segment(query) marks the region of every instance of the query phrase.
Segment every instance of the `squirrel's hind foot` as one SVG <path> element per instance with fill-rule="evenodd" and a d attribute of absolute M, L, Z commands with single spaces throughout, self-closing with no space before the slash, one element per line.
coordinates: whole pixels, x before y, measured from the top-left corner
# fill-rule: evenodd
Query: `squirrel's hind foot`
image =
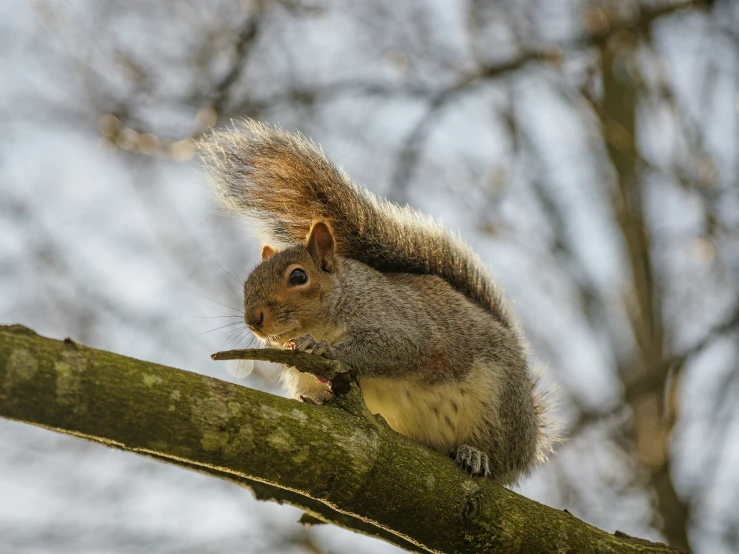
<path fill-rule="evenodd" d="M 488 476 L 490 472 L 489 457 L 486 453 L 468 445 L 463 445 L 450 451 L 450 455 L 461 468 L 474 476 Z"/>

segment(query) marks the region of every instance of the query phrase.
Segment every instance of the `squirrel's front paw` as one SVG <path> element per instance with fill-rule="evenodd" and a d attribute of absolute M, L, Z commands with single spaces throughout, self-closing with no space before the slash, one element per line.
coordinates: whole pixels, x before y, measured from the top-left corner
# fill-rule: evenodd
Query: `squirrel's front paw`
<path fill-rule="evenodd" d="M 473 475 L 480 475 L 484 477 L 489 474 L 489 457 L 486 453 L 467 445 L 462 445 L 450 453 L 450 455 L 460 467 Z"/>
<path fill-rule="evenodd" d="M 314 393 L 310 396 L 304 395 L 299 395 L 298 400 L 304 403 L 315 405 L 323 405 L 329 403 L 336 397 L 331 391 L 327 390 L 319 393 Z"/>
<path fill-rule="evenodd" d="M 317 341 L 311 334 L 305 334 L 303 336 L 288 340 L 283 347 L 288 350 L 293 350 L 299 352 L 305 352 L 318 355 L 328 359 L 333 359 L 333 353 L 330 346 L 326 340 Z"/>

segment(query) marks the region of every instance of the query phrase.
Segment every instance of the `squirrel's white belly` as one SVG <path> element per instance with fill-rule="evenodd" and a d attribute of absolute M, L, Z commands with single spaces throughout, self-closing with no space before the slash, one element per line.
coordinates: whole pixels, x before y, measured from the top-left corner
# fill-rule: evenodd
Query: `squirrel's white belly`
<path fill-rule="evenodd" d="M 358 377 L 366 405 L 372 413 L 380 413 L 395 431 L 445 454 L 463 444 L 475 444 L 477 433 L 483 422 L 489 427 L 491 415 L 498 413 L 500 372 L 495 368 L 486 367 L 480 363 L 475 363 L 467 375 L 460 381 L 431 385 L 426 385 L 418 382 L 387 377 Z"/>

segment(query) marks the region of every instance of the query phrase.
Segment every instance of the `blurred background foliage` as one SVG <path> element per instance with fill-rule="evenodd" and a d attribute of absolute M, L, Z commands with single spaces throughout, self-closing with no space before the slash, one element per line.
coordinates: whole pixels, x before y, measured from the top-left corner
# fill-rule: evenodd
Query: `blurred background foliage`
<path fill-rule="evenodd" d="M 0 322 L 22 322 L 40 332 L 277 392 L 272 367 L 222 366 L 209 361 L 208 353 L 249 342 L 240 319 L 240 283 L 257 262 L 258 246 L 242 223 L 218 214 L 195 158 L 194 139 L 233 118 L 252 117 L 299 130 L 321 143 L 332 158 L 369 189 L 437 216 L 467 239 L 487 260 L 510 296 L 548 381 L 559 384 L 561 415 L 569 442 L 519 490 L 602 528 L 660 540 L 693 552 L 739 552 L 739 297 L 739 3 L 735 0 L 451 0 L 413 1 L 259 0 L 175 1 L 9 0 L 0 8 Z M 256 502 L 244 491 L 225 483 L 7 421 L 0 422 L 0 552 L 391 552 L 396 548 L 334 528 L 301 529 L 295 509 Z"/>

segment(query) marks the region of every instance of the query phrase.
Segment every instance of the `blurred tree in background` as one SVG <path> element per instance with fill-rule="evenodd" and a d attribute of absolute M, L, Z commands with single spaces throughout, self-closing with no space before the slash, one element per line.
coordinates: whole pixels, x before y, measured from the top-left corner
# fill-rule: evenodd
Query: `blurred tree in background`
<path fill-rule="evenodd" d="M 271 367 L 235 365 L 226 376 L 207 359 L 210 352 L 249 341 L 240 318 L 240 282 L 257 260 L 257 244 L 239 223 L 217 214 L 194 158 L 194 140 L 211 128 L 245 116 L 278 123 L 314 138 L 358 181 L 378 193 L 435 215 L 460 232 L 491 265 L 516 307 L 546 378 L 558 384 L 568 443 L 520 489 L 524 494 L 608 529 L 659 539 L 686 550 L 716 553 L 739 550 L 739 230 L 739 1 L 548 0 L 370 2 L 314 0 L 108 2 L 39 0 L 23 3 L 10 0 L 0 10 L 0 322 L 22 322 L 45 335 L 68 336 L 92 345 L 276 391 Z M 0 420 L 0 552 L 253 552 L 396 551 L 392 547 L 333 528 L 306 532 L 295 523 L 296 510 L 255 503 L 236 487 Z"/>

